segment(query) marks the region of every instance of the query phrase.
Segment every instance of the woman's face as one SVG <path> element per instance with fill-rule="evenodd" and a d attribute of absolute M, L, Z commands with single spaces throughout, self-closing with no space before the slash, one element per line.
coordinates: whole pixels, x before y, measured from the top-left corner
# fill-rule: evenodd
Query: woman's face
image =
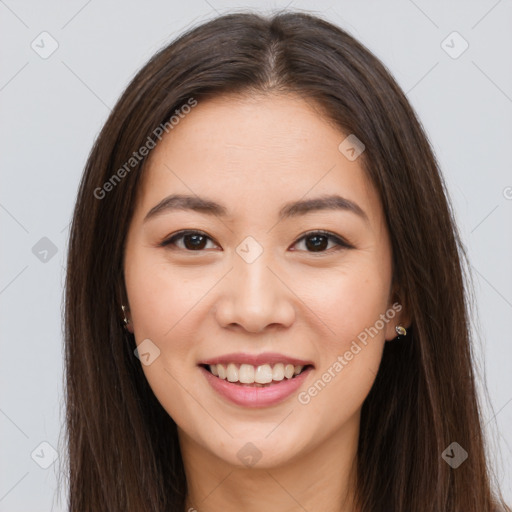
<path fill-rule="evenodd" d="M 376 377 L 385 340 L 393 339 L 400 315 L 393 305 L 390 243 L 379 197 L 360 166 L 359 149 L 348 136 L 326 121 L 311 105 L 294 96 L 272 95 L 248 98 L 227 96 L 199 103 L 175 125 L 151 153 L 127 239 L 124 266 L 129 312 L 143 369 L 154 394 L 178 426 L 183 450 L 194 449 L 232 464 L 271 467 L 285 463 L 339 437 L 357 435 L 360 409 Z"/>

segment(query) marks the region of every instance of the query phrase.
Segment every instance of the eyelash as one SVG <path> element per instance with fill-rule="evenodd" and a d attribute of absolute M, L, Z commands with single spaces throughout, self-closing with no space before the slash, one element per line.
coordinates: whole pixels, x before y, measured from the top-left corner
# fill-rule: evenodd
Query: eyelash
<path fill-rule="evenodd" d="M 296 240 L 293 245 L 295 245 L 301 241 L 315 235 L 318 235 L 326 237 L 334 242 L 336 246 L 326 250 L 316 252 L 314 251 L 304 251 L 310 254 L 317 255 L 331 254 L 331 252 L 336 252 L 340 250 L 353 248 L 354 247 L 338 236 L 323 230 L 317 230 L 306 233 Z M 174 234 L 170 237 L 166 239 L 159 244 L 162 247 L 168 247 L 173 244 L 178 240 L 183 238 L 184 236 L 197 234 L 205 237 L 212 241 L 214 240 L 204 232 L 195 230 L 183 230 Z M 191 253 L 194 252 L 204 252 L 204 249 L 200 249 L 196 251 L 175 247 L 171 250 L 178 249 Z"/>

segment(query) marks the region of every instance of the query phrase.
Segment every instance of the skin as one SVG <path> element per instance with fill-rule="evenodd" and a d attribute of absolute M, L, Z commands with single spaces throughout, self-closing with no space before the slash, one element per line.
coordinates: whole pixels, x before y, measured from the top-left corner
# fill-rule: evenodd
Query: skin
<path fill-rule="evenodd" d="M 158 400 L 177 424 L 189 489 L 187 505 L 201 512 L 278 510 L 351 511 L 361 408 L 378 372 L 384 343 L 396 337 L 395 325 L 408 325 L 405 310 L 396 314 L 343 368 L 306 404 L 298 402 L 298 393 L 271 407 L 252 409 L 231 404 L 211 388 L 198 366 L 200 361 L 232 352 L 258 353 L 272 351 L 312 361 L 315 366 L 298 392 L 308 390 L 350 347 L 359 334 L 371 326 L 398 300 L 392 282 L 391 247 L 380 200 L 357 159 L 350 162 L 337 148 L 347 136 L 322 116 L 314 104 L 292 95 L 265 95 L 248 97 L 225 96 L 201 102 L 152 150 L 128 233 L 124 266 L 130 325 L 137 344 L 149 338 L 161 352 L 152 363 L 142 368 Z M 144 223 L 146 212 L 171 193 L 195 194 L 223 204 L 232 216 L 225 219 L 187 210 L 163 212 Z M 367 220 L 350 211 L 322 210 L 279 221 L 276 214 L 286 202 L 336 193 L 358 204 L 367 216 Z M 201 250 L 186 249 L 184 237 L 163 248 L 160 243 L 182 229 L 198 230 L 209 237 Z M 353 248 L 340 248 L 329 238 L 317 253 L 303 234 L 320 229 L 347 240 Z M 235 249 L 249 234 L 260 244 L 264 253 L 250 264 Z M 250 441 L 262 456 L 254 466 L 246 466 L 236 453 Z"/>

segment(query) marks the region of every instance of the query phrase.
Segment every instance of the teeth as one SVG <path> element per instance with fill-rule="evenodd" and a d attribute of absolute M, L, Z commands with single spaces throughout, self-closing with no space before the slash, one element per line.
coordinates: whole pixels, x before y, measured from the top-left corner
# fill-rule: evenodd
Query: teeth
<path fill-rule="evenodd" d="M 273 371 L 273 380 L 278 381 L 282 381 L 284 378 L 284 365 L 281 363 L 279 363 L 274 366 Z"/>
<path fill-rule="evenodd" d="M 239 373 L 238 369 L 236 365 L 232 363 L 229 363 L 227 367 L 226 373 L 228 382 L 237 382 L 239 379 Z"/>
<path fill-rule="evenodd" d="M 291 364 L 287 364 L 284 369 L 284 374 L 287 379 L 289 379 L 293 377 L 295 368 L 294 369 L 294 365 Z"/>
<path fill-rule="evenodd" d="M 300 374 L 304 367 L 300 365 L 295 366 L 291 364 L 278 363 L 274 365 L 264 364 L 256 367 L 249 364 L 241 364 L 240 366 L 234 363 L 230 363 L 226 366 L 221 364 L 209 365 L 209 369 L 213 375 L 233 383 L 238 382 L 242 384 L 251 384 L 262 385 L 271 383 L 273 381 L 279 382 L 285 378 L 290 379 Z"/>
<path fill-rule="evenodd" d="M 253 366 L 251 365 L 246 364 L 242 364 L 240 367 L 239 374 L 239 382 L 249 384 L 255 382 L 255 370 Z"/>
<path fill-rule="evenodd" d="M 210 369 L 212 369 L 212 366 L 216 366 L 217 367 L 218 377 L 221 379 L 226 379 L 226 371 L 223 365 L 219 364 L 220 365 L 210 365 Z M 213 374 L 213 371 L 212 372 Z"/>
<path fill-rule="evenodd" d="M 264 384 L 272 382 L 273 376 L 273 372 L 271 366 L 267 364 L 258 366 L 254 374 L 254 382 Z M 244 366 L 250 366 L 248 365 L 241 365 Z"/>

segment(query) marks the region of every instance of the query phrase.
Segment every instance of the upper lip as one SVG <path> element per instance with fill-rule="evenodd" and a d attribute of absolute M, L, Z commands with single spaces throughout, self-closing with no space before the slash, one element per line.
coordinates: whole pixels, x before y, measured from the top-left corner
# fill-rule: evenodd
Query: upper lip
<path fill-rule="evenodd" d="M 255 366 L 259 366 L 265 364 L 271 364 L 271 365 L 279 363 L 288 364 L 292 364 L 296 366 L 314 365 L 311 361 L 301 359 L 283 354 L 270 352 L 266 352 L 258 354 L 238 353 L 234 353 L 217 356 L 202 361 L 198 364 L 203 365 L 227 364 L 231 363 L 240 364 L 249 364 Z"/>

